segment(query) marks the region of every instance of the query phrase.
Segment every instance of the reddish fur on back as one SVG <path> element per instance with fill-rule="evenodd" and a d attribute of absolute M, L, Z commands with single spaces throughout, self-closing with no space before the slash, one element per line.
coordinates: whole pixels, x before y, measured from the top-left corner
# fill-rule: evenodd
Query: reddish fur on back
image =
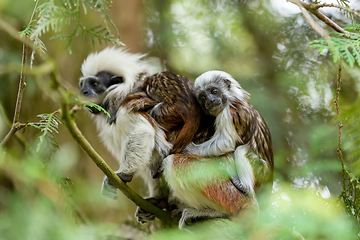
<path fill-rule="evenodd" d="M 208 186 L 204 189 L 204 194 L 215 202 L 219 204 L 227 210 L 231 214 L 236 214 L 245 209 L 251 207 L 252 201 L 246 196 L 237 189 L 230 180 L 220 179 L 216 184 L 212 184 Z"/>

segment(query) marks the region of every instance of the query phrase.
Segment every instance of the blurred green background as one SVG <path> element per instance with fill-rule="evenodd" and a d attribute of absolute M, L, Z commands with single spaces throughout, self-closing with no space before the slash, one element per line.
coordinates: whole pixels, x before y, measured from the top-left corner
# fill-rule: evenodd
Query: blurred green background
<path fill-rule="evenodd" d="M 330 231 L 351 232 L 349 219 L 334 209 L 342 209 L 342 203 L 335 201 L 342 190 L 342 179 L 341 164 L 337 153 L 338 137 L 337 115 L 334 103 L 338 65 L 334 64 L 328 53 L 320 54 L 308 44 L 319 37 L 308 25 L 295 5 L 281 0 L 224 1 L 161 0 L 118 0 L 113 2 L 109 13 L 120 32 L 120 39 L 133 52 L 143 52 L 154 58 L 163 68 L 187 76 L 193 80 L 204 71 L 216 69 L 229 72 L 251 95 L 250 102 L 261 114 L 268 124 L 272 135 L 275 160 L 274 191 L 273 207 L 280 211 L 275 211 L 273 220 L 288 224 L 290 228 L 303 229 L 300 224 L 319 226 L 325 222 L 329 226 L 336 226 Z M 28 239 L 64 239 L 63 230 L 71 232 L 73 238 L 95 238 L 96 234 L 83 235 L 88 229 L 78 229 L 66 212 L 57 208 L 59 204 L 99 228 L 105 223 L 118 225 L 126 219 L 132 221 L 136 205 L 121 195 L 117 201 L 108 200 L 100 196 L 103 174 L 75 142 L 64 126 L 60 125 L 56 136 L 61 148 L 49 159 L 29 156 L 29 151 L 36 148 L 36 128 L 28 128 L 20 133 L 27 143 L 25 148 L 15 138 L 11 140 L 6 156 L 0 159 L 0 236 L 20 239 L 25 233 L 36 237 Z M 0 102 L 2 109 L 0 121 L 0 138 L 4 137 L 9 129 L 7 119 L 12 120 L 15 106 L 21 60 L 22 44 L 0 29 Z M 96 43 L 94 48 L 89 37 L 76 37 L 71 45 L 72 55 L 67 51 L 65 41 L 49 39 L 59 33 L 51 31 L 41 37 L 47 48 L 49 56 L 55 60 L 60 73 L 71 90 L 78 94 L 78 81 L 82 62 L 90 52 L 103 49 L 107 45 Z M 60 106 L 48 97 L 49 91 L 47 84 L 49 76 L 45 75 L 35 78 L 29 73 L 26 78 L 27 84 L 20 119 L 23 123 L 39 121 L 37 114 L 54 112 Z M 0 0 L 0 18 L 20 31 L 28 24 L 35 2 L 19 0 Z M 358 98 L 360 70 L 356 68 L 343 70 L 342 87 L 340 94 L 340 110 L 353 106 Z M 77 114 L 76 121 L 88 140 L 115 171 L 118 167 L 116 162 L 99 141 L 92 122 L 84 110 Z M 335 214 L 312 221 L 308 219 L 307 207 L 319 205 L 330 207 L 313 215 L 317 216 L 329 211 Z M 308 195 L 315 198 L 305 206 L 294 207 L 294 212 L 288 209 L 281 211 L 276 207 L 285 200 L 287 208 Z M 103 24 L 101 16 L 92 12 L 83 15 L 82 20 L 89 27 Z M 142 195 L 146 197 L 146 189 L 138 178 L 129 184 Z M 356 145 L 347 133 L 345 121 L 343 143 L 345 147 Z M 68 192 L 58 186 L 57 177 L 66 178 L 68 182 Z M 332 17 L 341 25 L 348 23 L 347 18 L 340 14 Z M 61 34 L 71 32 L 73 25 L 63 27 Z M 45 174 L 42 166 L 38 164 L 39 158 L 47 162 Z M 71 195 L 71 202 L 60 200 L 64 194 Z M 12 225 L 18 225 L 23 231 L 10 230 Z M 356 175 L 356 170 L 348 160 L 347 165 Z M 34 67 L 42 63 L 35 57 Z M 41 222 L 39 227 L 32 225 L 35 220 Z M 310 239 L 317 239 L 317 235 L 308 235 Z M 344 151 L 345 160 L 350 152 Z"/>

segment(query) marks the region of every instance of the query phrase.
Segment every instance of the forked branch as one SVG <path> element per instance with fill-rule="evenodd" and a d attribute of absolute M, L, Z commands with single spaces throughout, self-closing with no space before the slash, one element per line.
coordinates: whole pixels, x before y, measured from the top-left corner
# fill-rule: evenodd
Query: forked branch
<path fill-rule="evenodd" d="M 351 9 L 350 9 L 340 6 L 332 4 L 311 4 L 304 2 L 300 0 L 286 0 L 298 6 L 300 9 L 303 15 L 313 29 L 326 39 L 328 38 L 328 34 L 325 29 L 324 29 L 313 20 L 308 12 L 310 12 L 320 20 L 332 28 L 337 32 L 346 34 L 348 32 L 333 21 L 321 12 L 320 13 L 319 8 L 324 7 L 333 7 L 338 8 L 353 14 L 357 16 L 358 17 L 360 17 L 359 13 Z"/>

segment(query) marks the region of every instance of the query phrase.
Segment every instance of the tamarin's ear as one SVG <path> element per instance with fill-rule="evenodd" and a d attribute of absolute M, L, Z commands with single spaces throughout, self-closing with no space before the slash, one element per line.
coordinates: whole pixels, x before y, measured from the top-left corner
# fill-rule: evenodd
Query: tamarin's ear
<path fill-rule="evenodd" d="M 111 77 L 111 82 L 112 84 L 123 83 L 124 82 L 124 78 L 121 76 L 115 76 Z"/>
<path fill-rule="evenodd" d="M 224 81 L 228 89 L 229 91 L 231 87 L 231 81 L 229 79 L 225 79 Z"/>

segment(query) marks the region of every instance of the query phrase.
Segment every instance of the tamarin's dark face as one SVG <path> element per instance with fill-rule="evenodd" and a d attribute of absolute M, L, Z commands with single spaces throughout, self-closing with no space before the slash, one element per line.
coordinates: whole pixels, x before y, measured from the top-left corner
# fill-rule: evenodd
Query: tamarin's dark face
<path fill-rule="evenodd" d="M 224 82 L 224 84 L 220 84 L 215 82 L 210 82 L 204 86 L 196 88 L 195 91 L 195 95 L 205 114 L 209 115 L 216 116 L 225 108 L 228 98 L 227 97 L 228 88 Z"/>
<path fill-rule="evenodd" d="M 83 95 L 90 98 L 95 98 L 100 96 L 112 86 L 117 87 L 114 85 L 123 83 L 124 81 L 123 77 L 119 76 L 116 76 L 108 72 L 102 71 L 93 76 L 85 77 L 80 78 L 80 82 L 79 83 L 82 95 Z"/>

